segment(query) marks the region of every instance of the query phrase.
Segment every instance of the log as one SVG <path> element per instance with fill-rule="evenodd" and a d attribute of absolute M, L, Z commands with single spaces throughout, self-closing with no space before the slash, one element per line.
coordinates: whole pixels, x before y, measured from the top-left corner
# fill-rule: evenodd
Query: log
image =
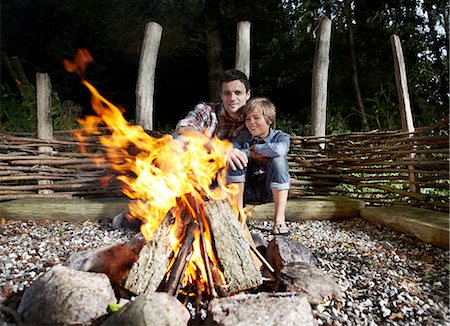
<path fill-rule="evenodd" d="M 231 294 L 257 287 L 263 283 L 262 275 L 256 263 L 252 258 L 250 245 L 249 241 L 246 237 L 244 231 L 230 205 L 226 200 L 211 200 L 204 203 L 204 209 L 205 217 L 210 228 L 218 261 L 220 262 L 227 286 L 227 292 Z"/>
<path fill-rule="evenodd" d="M 169 234 L 173 219 L 171 214 L 167 214 L 167 215 L 154 235 L 140 251 L 138 260 L 134 263 L 129 273 L 126 281 L 124 287 L 137 295 L 148 294 L 156 291 L 158 287 L 164 279 L 169 259 L 173 252 L 169 239 Z"/>
<path fill-rule="evenodd" d="M 44 198 L 35 198 L 14 200 L 0 203 L 0 217 L 7 219 L 32 220 L 48 219 L 51 220 L 72 221 L 98 220 L 108 218 L 112 218 L 126 209 L 129 199 L 88 199 L 72 198 L 68 199 L 62 198 L 56 198 L 50 199 L 46 197 Z M 40 195 L 36 194 L 36 196 L 50 196 L 48 195 Z"/>
<path fill-rule="evenodd" d="M 184 274 L 189 263 L 191 252 L 192 254 L 193 249 L 192 245 L 195 239 L 195 232 L 198 231 L 198 226 L 192 222 L 188 227 L 180 249 L 177 255 L 176 260 L 171 269 L 167 284 L 164 291 L 173 296 L 177 296 L 179 290 L 181 285 Z"/>
<path fill-rule="evenodd" d="M 359 217 L 359 210 L 365 206 L 365 202 L 363 200 L 351 199 L 343 197 L 308 196 L 307 196 L 299 198 L 290 198 L 287 203 L 286 212 L 286 220 L 289 221 L 315 220 L 336 219 L 342 219 L 346 218 Z M 260 220 L 273 220 L 274 208 L 274 204 L 272 203 L 263 204 L 254 206 L 246 205 L 249 212 L 249 219 Z"/>
<path fill-rule="evenodd" d="M 390 206 L 386 207 L 368 207 L 361 209 L 361 217 L 375 224 L 381 224 L 391 229 L 417 238 L 426 243 L 429 243 L 447 250 L 449 249 L 449 218 L 447 213 L 413 207 L 399 206 Z"/>

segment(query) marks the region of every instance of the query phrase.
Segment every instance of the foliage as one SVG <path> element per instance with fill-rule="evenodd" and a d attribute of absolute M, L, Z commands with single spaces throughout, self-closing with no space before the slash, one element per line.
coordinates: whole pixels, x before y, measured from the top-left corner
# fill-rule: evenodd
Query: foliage
<path fill-rule="evenodd" d="M 37 114 L 36 103 L 35 88 L 31 87 L 29 94 L 24 94 L 24 96 L 19 96 L 14 92 L 5 84 L 0 84 L 1 94 L 0 119 L 0 131 L 13 132 L 23 132 L 36 133 L 37 129 Z M 57 93 L 52 91 L 52 118 L 54 130 L 64 130 L 73 129 L 77 127 L 76 119 L 80 117 L 81 108 L 77 105 L 68 101 L 64 103 L 61 102 Z"/>
<path fill-rule="evenodd" d="M 408 76 L 410 98 L 416 127 L 425 126 L 449 114 L 448 22 L 449 12 L 447 1 L 415 0 L 394 1 L 390 0 L 317 0 L 247 1 L 230 0 L 220 2 L 221 14 L 220 18 L 224 68 L 234 67 L 237 22 L 244 20 L 251 21 L 251 77 L 253 94 L 268 96 L 276 105 L 281 116 L 296 118 L 298 126 L 287 124 L 295 133 L 304 133 L 299 126 L 309 125 L 310 115 L 312 68 L 319 17 L 330 17 L 333 22 L 331 56 L 328 91 L 328 119 L 327 132 L 333 133 L 345 130 L 358 131 L 362 129 L 361 118 L 357 112 L 353 88 L 345 5 L 349 3 L 353 20 L 352 26 L 360 85 L 370 129 L 400 129 L 400 121 L 390 39 L 392 34 L 398 35 L 402 43 Z M 2 51 L 21 57 L 29 78 L 39 71 L 48 72 L 61 103 L 71 100 L 85 108 L 83 114 L 89 111 L 89 97 L 77 78 L 68 74 L 61 66 L 62 59 L 72 58 L 77 48 L 85 47 L 93 54 L 95 61 L 89 68 L 86 76 L 108 99 L 126 108 L 128 120 L 134 119 L 135 93 L 139 57 L 145 25 L 154 20 L 163 26 L 163 36 L 159 51 L 155 97 L 155 120 L 157 125 L 168 129 L 200 100 L 208 100 L 208 89 L 204 0 L 104 0 L 100 1 L 16 0 L 2 2 L 1 39 Z M 24 102 L 16 95 L 6 94 L 2 88 L 2 122 L 8 117 L 19 120 L 7 123 L 16 128 L 28 128 L 33 118 L 28 102 Z M 2 69 L 2 84 L 14 85 L 5 75 L 6 69 Z"/>
<path fill-rule="evenodd" d="M 35 97 L 31 95 L 21 96 L 13 92 L 9 86 L 5 84 L 1 84 L 1 99 L 0 114 L 1 130 L 13 132 L 32 132 L 36 131 L 37 120 L 36 103 Z"/>

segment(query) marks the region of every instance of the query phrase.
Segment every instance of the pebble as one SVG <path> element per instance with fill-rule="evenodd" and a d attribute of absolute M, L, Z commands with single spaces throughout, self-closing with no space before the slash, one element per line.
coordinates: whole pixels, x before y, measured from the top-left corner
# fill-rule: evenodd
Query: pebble
<path fill-rule="evenodd" d="M 291 232 L 291 238 L 295 241 L 299 241 L 309 249 L 319 261 L 318 267 L 327 274 L 334 277 L 344 293 L 343 301 L 336 300 L 327 305 L 321 304 L 313 307 L 318 325 L 450 325 L 449 290 L 449 251 L 431 245 L 381 226 L 377 226 L 361 219 L 356 218 L 342 221 L 315 221 L 287 222 Z M 273 223 L 266 221 L 254 221 L 252 231 L 263 237 L 267 241 L 271 240 L 270 230 Z"/>
<path fill-rule="evenodd" d="M 344 296 L 342 300 L 332 300 L 312 307 L 317 325 L 450 325 L 449 292 L 449 252 L 358 218 L 341 221 L 312 221 L 288 222 L 292 240 L 300 242 L 308 248 L 318 260 L 318 267 L 326 274 L 332 276 L 343 290 Z M 19 294 L 53 266 L 62 263 L 74 252 L 97 248 L 112 244 L 126 243 L 136 232 L 125 229 L 114 230 L 110 220 L 90 221 L 75 223 L 56 221 L 17 221 L 0 219 L 0 307 L 11 294 Z M 269 242 L 272 238 L 271 231 L 273 224 L 268 221 L 250 221 L 250 230 Z M 0 312 L 0 323 L 7 317 L 5 313 Z"/>

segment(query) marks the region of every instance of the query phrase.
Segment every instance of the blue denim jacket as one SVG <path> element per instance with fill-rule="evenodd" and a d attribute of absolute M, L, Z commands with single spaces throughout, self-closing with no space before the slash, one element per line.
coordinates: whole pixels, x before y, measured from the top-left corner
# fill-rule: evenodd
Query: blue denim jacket
<path fill-rule="evenodd" d="M 239 149 L 245 153 L 249 156 L 249 148 L 251 144 L 255 144 L 254 151 L 258 154 L 270 158 L 287 156 L 290 148 L 290 135 L 280 130 L 274 130 L 270 128 L 269 134 L 266 138 L 262 139 L 257 137 L 253 137 L 248 130 L 244 130 L 240 132 L 238 136 L 232 141 L 234 147 Z"/>

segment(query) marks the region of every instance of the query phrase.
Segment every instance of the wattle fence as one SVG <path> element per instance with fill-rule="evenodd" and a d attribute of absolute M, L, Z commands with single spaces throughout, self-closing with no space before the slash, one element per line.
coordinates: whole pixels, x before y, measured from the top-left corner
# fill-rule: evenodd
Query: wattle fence
<path fill-rule="evenodd" d="M 292 136 L 292 141 L 289 159 L 292 187 L 290 193 L 291 198 L 307 195 L 340 196 L 362 199 L 368 206 L 400 204 L 449 212 L 449 120 L 446 119 L 436 124 L 425 128 L 417 128 L 414 133 L 402 132 L 365 132 L 313 137 Z M 105 156 L 105 150 L 96 137 L 88 138 L 85 143 L 86 153 L 80 153 L 80 144 L 69 131 L 54 132 L 54 140 L 43 140 L 18 134 L 0 133 L 0 201 L 23 198 L 118 197 L 123 196 L 120 183 L 116 178 L 117 172 L 110 169 L 106 162 L 100 163 Z"/>

